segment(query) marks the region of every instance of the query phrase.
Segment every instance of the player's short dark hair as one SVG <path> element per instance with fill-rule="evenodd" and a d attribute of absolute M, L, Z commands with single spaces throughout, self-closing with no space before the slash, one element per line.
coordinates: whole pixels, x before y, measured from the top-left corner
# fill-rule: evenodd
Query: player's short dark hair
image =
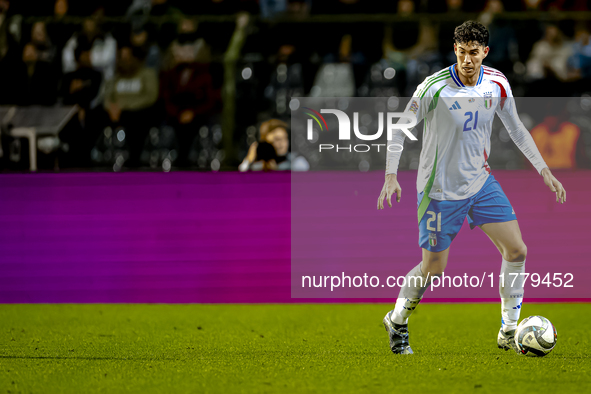
<path fill-rule="evenodd" d="M 458 43 L 463 44 L 470 42 L 476 42 L 481 45 L 485 47 L 488 45 L 489 37 L 489 33 L 487 28 L 481 23 L 476 21 L 468 20 L 461 25 L 456 27 L 454 33 L 454 43 Z"/>

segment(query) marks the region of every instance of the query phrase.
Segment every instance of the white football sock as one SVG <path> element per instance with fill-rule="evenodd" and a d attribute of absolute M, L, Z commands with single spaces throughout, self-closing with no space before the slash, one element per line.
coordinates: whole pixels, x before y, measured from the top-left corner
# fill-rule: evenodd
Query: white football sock
<path fill-rule="evenodd" d="M 431 278 L 427 278 L 423 273 L 421 269 L 422 261 L 410 271 L 406 276 L 405 282 L 406 286 L 401 288 L 401 289 L 394 308 L 394 313 L 391 314 L 391 319 L 394 324 L 408 324 L 408 319 L 419 303 L 428 285 Z"/>
<path fill-rule="evenodd" d="M 525 261 L 521 262 L 509 262 L 504 259 L 502 261 L 499 291 L 501 299 L 502 325 L 503 331 L 508 331 L 516 329 L 520 314 L 522 304 L 524 289 L 524 275 L 519 275 L 525 272 Z"/>

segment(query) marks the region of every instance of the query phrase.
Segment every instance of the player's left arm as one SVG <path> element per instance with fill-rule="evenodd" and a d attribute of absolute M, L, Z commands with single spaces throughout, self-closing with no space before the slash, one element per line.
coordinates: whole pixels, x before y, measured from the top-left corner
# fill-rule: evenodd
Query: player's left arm
<path fill-rule="evenodd" d="M 556 202 L 560 202 L 562 203 L 566 202 L 566 191 L 562 184 L 555 178 L 548 167 L 546 167 L 542 170 L 541 174 L 543 177 L 545 184 L 549 187 L 551 191 L 556 193 Z"/>
<path fill-rule="evenodd" d="M 566 192 L 562 184 L 553 175 L 541 155 L 530 133 L 525 127 L 519 118 L 509 84 L 504 81 L 502 82 L 501 97 L 496 112 L 501 119 L 512 140 L 542 176 L 545 183 L 551 191 L 556 193 L 556 202 L 564 203 L 566 200 Z"/>

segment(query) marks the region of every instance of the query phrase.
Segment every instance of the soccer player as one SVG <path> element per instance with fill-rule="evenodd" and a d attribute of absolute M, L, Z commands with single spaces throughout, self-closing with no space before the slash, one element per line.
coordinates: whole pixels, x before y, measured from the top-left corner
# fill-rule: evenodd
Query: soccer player
<path fill-rule="evenodd" d="M 446 267 L 451 243 L 467 217 L 472 229 L 477 226 L 491 239 L 502 255 L 501 275 L 505 278 L 504 285 L 500 282 L 502 325 L 497 337 L 498 348 L 517 351 L 514 338 L 523 297 L 523 278 L 520 274 L 511 286 L 516 274 L 524 273 L 527 248 L 523 241 L 513 208 L 487 164 L 491 146 L 490 139 L 494 113 L 499 116 L 513 141 L 537 170 L 550 190 L 556 193 L 556 202 L 566 202 L 566 193 L 561 183 L 554 177 L 542 158 L 530 134 L 518 117 L 509 83 L 503 74 L 495 69 L 481 65 L 489 51 L 488 42 L 489 34 L 485 26 L 478 22 L 466 21 L 454 30 L 454 50 L 457 57 L 457 63 L 430 76 L 417 88 L 406 108 L 406 112 L 425 124 L 417 179 L 418 201 L 419 245 L 422 249 L 422 261 L 407 274 L 406 286 L 402 288 L 393 310 L 387 313 L 383 321 L 389 336 L 391 350 L 396 354 L 413 354 L 409 341 L 408 320 L 420 301 L 432 277 L 441 275 Z M 401 198 L 401 188 L 397 180 L 397 171 L 401 153 L 399 149 L 388 149 L 385 182 L 378 201 L 378 209 L 384 209 L 384 198 L 392 208 L 391 197 L 395 192 L 398 203 Z M 390 144 L 404 144 L 404 133 L 394 133 Z"/>

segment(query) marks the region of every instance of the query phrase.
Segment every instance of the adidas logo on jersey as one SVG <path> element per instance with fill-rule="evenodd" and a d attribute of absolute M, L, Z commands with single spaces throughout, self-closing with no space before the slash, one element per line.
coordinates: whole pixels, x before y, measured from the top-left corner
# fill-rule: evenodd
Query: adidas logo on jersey
<path fill-rule="evenodd" d="M 451 110 L 461 109 L 461 107 L 457 101 L 455 101 L 453 105 L 448 109 Z"/>

